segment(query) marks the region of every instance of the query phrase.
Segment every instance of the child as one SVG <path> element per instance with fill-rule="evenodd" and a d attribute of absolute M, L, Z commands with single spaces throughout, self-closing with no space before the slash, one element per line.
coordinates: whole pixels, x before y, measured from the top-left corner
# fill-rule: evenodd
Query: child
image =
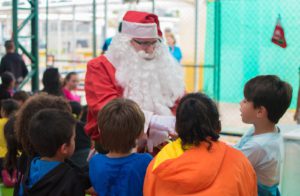
<path fill-rule="evenodd" d="M 97 122 L 98 120 L 98 126 L 101 131 L 101 135 L 100 142 L 105 149 L 109 151 L 106 155 L 98 154 L 93 157 L 90 161 L 90 178 L 93 186 L 98 195 L 108 195 L 137 196 L 143 196 L 143 183 L 146 169 L 152 158 L 149 154 L 138 154 L 133 152 L 133 149 L 136 145 L 136 141 L 143 132 L 145 119 L 142 111 L 136 103 L 127 99 L 115 99 L 110 102 L 99 111 Z"/>
<path fill-rule="evenodd" d="M 72 110 L 72 114 L 74 115 L 77 120 L 76 125 L 75 150 L 74 154 L 73 155 L 70 159 L 71 161 L 81 168 L 86 167 L 88 166 L 87 157 L 88 157 L 91 146 L 91 142 L 89 137 L 86 134 L 84 130 L 84 127 L 85 123 L 81 122 L 79 119 L 81 118 L 82 112 L 82 108 L 79 102 L 73 101 L 71 101 L 69 102 Z"/>
<path fill-rule="evenodd" d="M 6 99 L 1 101 L 1 116 L 2 118 L 0 120 L 0 167 L 2 171 L 2 165 L 3 159 L 7 151 L 6 144 L 4 136 L 4 127 L 10 117 L 14 115 L 14 113 L 18 110 L 19 106 L 17 102 L 12 99 Z"/>
<path fill-rule="evenodd" d="M 64 81 L 64 85 L 62 90 L 64 95 L 67 100 L 72 101 L 76 101 L 80 103 L 80 96 L 77 95 L 72 92 L 72 91 L 76 90 L 79 82 L 79 80 L 78 76 L 76 72 L 71 72 L 67 74 Z"/>
<path fill-rule="evenodd" d="M 12 94 L 13 94 L 13 90 L 15 86 L 15 79 L 14 75 L 10 72 L 7 71 L 1 74 L 0 96 L 0 100 L 11 98 Z"/>
<path fill-rule="evenodd" d="M 74 169 L 64 162 L 64 160 L 72 156 L 75 148 L 75 129 L 76 121 L 71 113 L 54 109 L 44 109 L 35 114 L 30 122 L 29 132 L 30 140 L 35 150 L 40 156 L 36 157 L 31 161 L 30 168 L 24 177 L 24 183 L 21 185 L 24 191 L 23 194 L 32 196 L 37 195 L 54 195 L 58 196 L 69 195 L 85 195 L 84 187 Z"/>
<path fill-rule="evenodd" d="M 287 83 L 283 81 L 278 77 L 274 75 L 266 75 L 262 76 L 258 76 L 248 81 L 244 88 L 244 99 L 240 102 L 242 120 L 244 123 L 253 124 L 254 127 L 244 134 L 241 140 L 236 146 L 239 149 L 247 156 L 256 172 L 258 180 L 258 195 L 263 196 L 265 195 L 276 196 L 280 195 L 278 187 L 280 176 L 280 169 L 283 140 L 279 129 L 276 125 L 288 108 L 291 102 L 292 92 L 292 87 Z"/>
<path fill-rule="evenodd" d="M 14 128 L 15 117 L 11 117 L 7 122 L 4 127 L 4 136 L 6 143 L 7 152 L 4 159 L 4 164 L 3 169 L 1 172 L 3 183 L 6 187 L 13 187 L 17 181 L 17 163 L 18 159 L 16 157 L 20 156 L 18 152 L 20 148 L 20 145 L 17 140 L 16 137 L 15 133 Z"/>
<path fill-rule="evenodd" d="M 220 141 L 218 141 L 221 128 L 219 117 L 219 113 L 215 104 L 212 100 L 202 93 L 193 93 L 183 97 L 180 102 L 176 112 L 176 129 L 179 139 L 166 145 L 151 162 L 148 166 L 144 184 L 144 196 L 151 196 L 155 195 L 170 196 L 196 195 L 207 196 L 257 196 L 256 178 L 255 173 L 251 165 L 247 159 L 242 153 Z"/>

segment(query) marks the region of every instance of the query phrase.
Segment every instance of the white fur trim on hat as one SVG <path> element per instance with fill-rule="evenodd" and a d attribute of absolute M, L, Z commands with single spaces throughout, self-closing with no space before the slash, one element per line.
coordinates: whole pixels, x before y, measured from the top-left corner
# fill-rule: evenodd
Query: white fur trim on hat
<path fill-rule="evenodd" d="M 137 23 L 125 21 L 122 21 L 122 29 L 121 33 L 124 34 L 125 34 L 133 38 L 160 38 L 157 32 L 157 24 L 155 23 Z"/>

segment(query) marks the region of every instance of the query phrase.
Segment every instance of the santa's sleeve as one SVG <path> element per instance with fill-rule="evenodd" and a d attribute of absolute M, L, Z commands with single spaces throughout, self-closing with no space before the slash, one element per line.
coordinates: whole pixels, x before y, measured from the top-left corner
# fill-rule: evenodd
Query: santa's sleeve
<path fill-rule="evenodd" d="M 94 140 L 99 139 L 99 134 L 97 126 L 97 115 L 99 110 L 107 103 L 111 100 L 116 98 L 121 97 L 121 92 L 119 87 L 117 87 L 115 77 L 115 70 L 113 66 L 109 62 L 104 59 L 106 57 L 99 57 L 92 60 L 88 63 L 87 67 L 87 71 L 85 79 L 85 87 L 86 97 L 88 108 L 87 123 L 85 127 L 86 133 Z"/>

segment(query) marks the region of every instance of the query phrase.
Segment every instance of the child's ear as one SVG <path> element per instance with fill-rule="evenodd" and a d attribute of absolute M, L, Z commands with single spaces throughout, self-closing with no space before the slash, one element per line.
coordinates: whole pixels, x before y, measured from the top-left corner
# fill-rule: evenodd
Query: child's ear
<path fill-rule="evenodd" d="M 67 155 L 68 153 L 68 144 L 64 143 L 65 144 L 61 145 L 60 149 L 60 153 L 64 155 Z"/>
<path fill-rule="evenodd" d="M 268 113 L 265 107 L 263 106 L 259 106 L 257 109 L 257 117 L 260 118 L 266 117 L 268 114 Z"/>

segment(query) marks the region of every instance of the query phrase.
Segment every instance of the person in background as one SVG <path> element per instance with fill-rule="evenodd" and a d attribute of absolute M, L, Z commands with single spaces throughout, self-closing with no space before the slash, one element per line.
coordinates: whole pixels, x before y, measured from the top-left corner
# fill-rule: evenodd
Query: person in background
<path fill-rule="evenodd" d="M 5 155 L 4 160 L 3 168 L 1 172 L 3 184 L 7 187 L 14 187 L 14 186 L 17 181 L 17 167 L 19 156 L 19 151 L 21 150 L 21 146 L 19 142 L 17 140 L 16 135 L 14 130 L 15 116 L 12 116 L 7 122 L 4 127 L 4 136 L 6 144 L 7 152 Z"/>
<path fill-rule="evenodd" d="M 102 55 L 107 51 L 109 46 L 110 46 L 111 43 L 113 38 L 112 37 L 108 37 L 110 38 L 105 39 L 105 41 L 102 47 L 102 52 L 101 53 Z M 118 32 L 121 32 L 122 25 L 120 21 L 118 28 Z"/>
<path fill-rule="evenodd" d="M 30 96 L 29 93 L 28 93 L 24 91 L 19 91 L 15 92 L 13 96 L 11 97 L 18 102 L 20 106 L 21 107 Z"/>
<path fill-rule="evenodd" d="M 62 88 L 61 77 L 57 68 L 51 68 L 53 67 L 46 69 L 43 75 L 42 82 L 44 86 L 42 92 L 50 95 L 59 96 L 63 96 Z"/>
<path fill-rule="evenodd" d="M 245 123 L 254 125 L 249 131 L 245 133 L 239 142 L 235 147 L 243 152 L 247 156 L 255 170 L 257 176 L 258 196 L 281 196 L 278 187 L 280 180 L 280 172 L 283 156 L 283 139 L 281 135 L 280 130 L 276 125 L 281 117 L 282 117 L 290 105 L 292 96 L 292 86 L 275 75 L 262 75 L 251 79 L 246 84 L 244 88 L 244 98 L 240 103 L 240 108 L 242 120 Z"/>
<path fill-rule="evenodd" d="M 143 184 L 146 169 L 152 158 L 149 154 L 145 153 L 140 154 L 136 153 L 134 149 L 136 146 L 137 139 L 141 136 L 143 132 L 145 119 L 143 113 L 137 104 L 131 100 L 127 99 L 115 99 L 105 105 L 98 115 L 98 122 L 99 130 L 101 130 L 101 137 L 100 142 L 105 150 L 109 150 L 106 155 L 98 154 L 94 155 L 90 161 L 90 178 L 92 185 L 99 196 L 105 195 L 142 196 Z"/>
<path fill-rule="evenodd" d="M 70 104 L 72 110 L 72 114 L 73 114 L 77 121 L 76 123 L 76 127 L 75 148 L 74 154 L 70 157 L 70 160 L 79 167 L 82 168 L 88 166 L 88 164 L 87 160 L 91 146 L 91 141 L 89 137 L 86 134 L 84 130 L 85 123 L 81 121 L 80 121 L 82 114 L 82 107 L 79 103 L 75 101 L 71 101 Z"/>
<path fill-rule="evenodd" d="M 21 56 L 16 52 L 15 51 L 15 46 L 13 41 L 9 40 L 5 42 L 6 56 L 5 54 L 1 60 L 0 69 L 0 74 L 1 74 L 7 71 L 11 72 L 16 80 L 16 86 L 18 86 L 24 79 L 27 76 L 28 72 L 27 68 Z"/>
<path fill-rule="evenodd" d="M 151 162 L 148 167 L 144 183 L 144 196 L 164 195 L 180 196 L 184 195 L 205 196 L 257 196 L 256 174 L 247 158 L 239 151 L 218 140 L 221 129 L 221 125 L 219 113 L 216 104 L 207 95 L 200 93 L 187 94 L 182 98 L 177 109 L 176 116 L 176 130 L 179 138 L 175 141 L 170 143 L 163 148 Z"/>
<path fill-rule="evenodd" d="M 17 102 L 15 100 L 11 99 L 4 99 L 6 100 L 1 100 L 1 109 L 0 128 L 0 169 L 1 167 L 0 171 L 2 170 L 3 160 L 7 152 L 7 148 L 4 136 L 4 127 L 9 119 L 11 117 L 12 117 L 19 108 L 19 106 Z"/>
<path fill-rule="evenodd" d="M 71 72 L 67 74 L 64 80 L 64 85 L 62 90 L 64 95 L 67 100 L 71 101 L 75 101 L 80 103 L 80 96 L 73 94 L 72 91 L 76 90 L 79 82 L 78 76 L 76 72 Z"/>
<path fill-rule="evenodd" d="M 24 196 L 33 196 L 48 195 L 63 196 L 67 195 L 78 196 L 85 196 L 85 190 L 84 186 L 81 182 L 80 177 L 77 173 L 74 168 L 70 167 L 65 161 L 67 158 L 71 157 L 74 152 L 75 146 L 75 130 L 76 120 L 69 111 L 62 111 L 55 109 L 43 109 L 34 115 L 30 121 L 29 132 L 30 140 L 34 148 L 38 155 L 31 160 L 29 170 L 24 177 L 24 182 L 22 186 Z"/>
<path fill-rule="evenodd" d="M 166 40 L 169 48 L 169 50 L 175 59 L 180 63 L 182 58 L 182 54 L 181 49 L 177 46 L 176 45 L 176 41 L 175 37 L 173 33 L 169 32 L 169 33 L 165 35 Z"/>
<path fill-rule="evenodd" d="M 14 75 L 10 72 L 5 72 L 1 74 L 1 78 L 0 93 L 0 100 L 11 98 L 13 94 L 13 90 L 15 86 L 15 79 Z"/>

